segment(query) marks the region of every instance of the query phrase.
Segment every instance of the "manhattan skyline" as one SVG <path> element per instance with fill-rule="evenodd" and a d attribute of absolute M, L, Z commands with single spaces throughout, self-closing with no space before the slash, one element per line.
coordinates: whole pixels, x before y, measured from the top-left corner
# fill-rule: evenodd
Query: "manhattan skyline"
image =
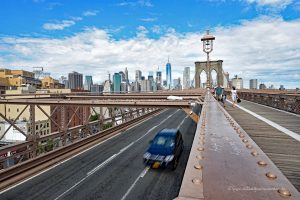
<path fill-rule="evenodd" d="M 229 71 L 231 78 L 236 74 L 244 79 L 246 88 L 249 79 L 256 79 L 268 85 L 272 84 L 276 87 L 283 85 L 287 88 L 293 89 L 300 86 L 300 21 L 300 2 L 295 0 L 242 0 L 238 1 L 228 0 L 219 0 L 155 1 L 146 0 L 132 1 L 72 1 L 26 0 L 22 1 L 10 0 L 2 0 L 0 4 L 0 68 L 32 70 L 33 67 L 42 66 L 56 78 L 73 71 L 91 75 L 96 83 L 106 79 L 108 70 L 111 74 L 128 68 L 130 80 L 134 80 L 134 70 L 141 70 L 144 74 L 159 68 L 163 70 L 169 55 L 172 66 L 172 73 L 174 78 L 181 77 L 184 67 L 191 67 L 191 80 L 194 74 L 194 61 L 205 61 L 205 55 L 202 51 L 201 38 L 208 28 L 216 38 L 214 49 L 211 55 L 211 60 L 224 60 L 223 68 L 225 72 Z"/>

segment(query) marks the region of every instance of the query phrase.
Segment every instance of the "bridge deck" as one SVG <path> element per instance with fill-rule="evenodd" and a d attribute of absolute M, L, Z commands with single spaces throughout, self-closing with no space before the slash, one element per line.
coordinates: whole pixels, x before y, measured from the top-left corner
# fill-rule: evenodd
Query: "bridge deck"
<path fill-rule="evenodd" d="M 248 134 L 268 156 L 299 191 L 300 191 L 300 142 L 272 126 L 248 113 L 245 111 L 238 108 L 233 108 L 229 103 L 226 107 L 226 109 L 230 114 Z M 247 101 L 243 101 L 238 105 L 257 114 L 289 130 L 299 135 L 300 135 L 300 115 L 291 114 L 261 105 Z"/>

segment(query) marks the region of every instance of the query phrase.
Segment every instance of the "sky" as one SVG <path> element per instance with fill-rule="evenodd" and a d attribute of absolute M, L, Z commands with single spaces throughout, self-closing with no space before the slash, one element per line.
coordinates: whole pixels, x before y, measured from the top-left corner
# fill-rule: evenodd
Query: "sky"
<path fill-rule="evenodd" d="M 21 69 L 32 71 L 34 67 L 42 67 L 56 79 L 62 75 L 66 76 L 70 72 L 75 71 L 88 75 L 92 75 L 95 83 L 102 83 L 111 74 L 128 69 L 130 80 L 134 80 L 136 70 L 141 70 L 144 76 L 148 76 L 148 72 L 161 70 L 165 79 L 165 69 L 169 56 L 172 67 L 172 78 L 182 77 L 184 67 L 191 67 L 191 76 L 194 76 L 195 61 L 206 61 L 206 56 L 202 49 L 201 39 L 208 28 L 211 34 L 215 36 L 214 49 L 210 56 L 212 60 L 223 60 L 223 70 L 230 73 L 230 77 L 237 75 L 243 78 L 245 87 L 249 87 L 249 79 L 258 79 L 258 83 L 264 83 L 268 86 L 272 84 L 276 87 L 283 85 L 287 88 L 293 89 L 300 86 L 300 0 L 83 0 L 0 0 L 0 68 Z"/>

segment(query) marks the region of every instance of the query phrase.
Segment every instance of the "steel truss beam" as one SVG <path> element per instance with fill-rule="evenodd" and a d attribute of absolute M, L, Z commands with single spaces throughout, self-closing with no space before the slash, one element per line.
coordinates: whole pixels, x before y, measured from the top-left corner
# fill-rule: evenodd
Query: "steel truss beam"
<path fill-rule="evenodd" d="M 192 105 L 190 101 L 182 101 L 184 100 L 177 101 L 173 100 L 157 101 L 135 100 L 120 100 L 116 101 L 106 100 L 56 100 L 28 99 L 8 99 L 6 100 L 0 100 L 0 103 L 4 104 L 31 105 L 59 105 L 64 106 L 62 105 L 84 106 L 90 106 L 111 107 L 149 107 L 164 108 L 168 107 L 179 108 L 177 107 L 184 108 L 188 108 Z"/>

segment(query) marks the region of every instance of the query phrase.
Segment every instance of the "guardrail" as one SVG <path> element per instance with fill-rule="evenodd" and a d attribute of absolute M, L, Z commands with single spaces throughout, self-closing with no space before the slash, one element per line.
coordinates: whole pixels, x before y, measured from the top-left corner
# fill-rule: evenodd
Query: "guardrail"
<path fill-rule="evenodd" d="M 139 117 L 111 128 L 104 130 L 97 134 L 88 137 L 82 140 L 80 140 L 72 144 L 67 145 L 52 151 L 45 154 L 23 162 L 10 168 L 0 171 L 0 191 L 30 176 L 39 172 L 44 169 L 53 165 L 69 157 L 102 141 L 107 138 L 112 136 L 127 128 L 132 126 L 162 111 L 162 109 L 157 109 L 157 110 L 150 112 Z"/>
<path fill-rule="evenodd" d="M 0 148 L 0 170 L 9 166 L 20 163 L 33 158 L 31 155 L 37 150 L 33 148 L 34 142 L 32 141 L 27 141 L 19 143 L 7 145 Z M 67 135 L 69 135 L 70 139 L 69 143 L 73 143 L 78 140 L 82 140 L 88 136 L 87 134 L 82 134 L 82 137 L 73 138 L 75 135 L 78 136 L 81 129 L 82 129 L 94 126 L 98 126 L 98 133 L 101 128 L 99 126 L 111 121 L 115 120 L 116 122 L 119 121 L 115 118 L 122 118 L 119 120 L 123 120 L 123 117 L 127 118 L 134 117 L 138 117 L 143 109 L 139 109 L 117 115 L 112 118 L 112 117 L 101 120 L 97 120 L 90 122 L 87 124 L 70 127 L 67 131 Z M 50 140 L 57 140 L 58 142 L 62 140 L 65 133 L 62 131 L 58 131 L 44 136 L 38 137 L 35 142 L 39 144 L 45 141 Z M 59 145 L 53 147 L 53 150 L 60 147 Z"/>
<path fill-rule="evenodd" d="M 257 103 L 264 105 L 265 105 L 290 112 L 300 114 L 300 94 L 292 94 L 274 93 L 270 93 L 258 92 L 251 90 L 253 91 L 238 91 L 238 94 L 241 99 L 243 99 Z"/>

